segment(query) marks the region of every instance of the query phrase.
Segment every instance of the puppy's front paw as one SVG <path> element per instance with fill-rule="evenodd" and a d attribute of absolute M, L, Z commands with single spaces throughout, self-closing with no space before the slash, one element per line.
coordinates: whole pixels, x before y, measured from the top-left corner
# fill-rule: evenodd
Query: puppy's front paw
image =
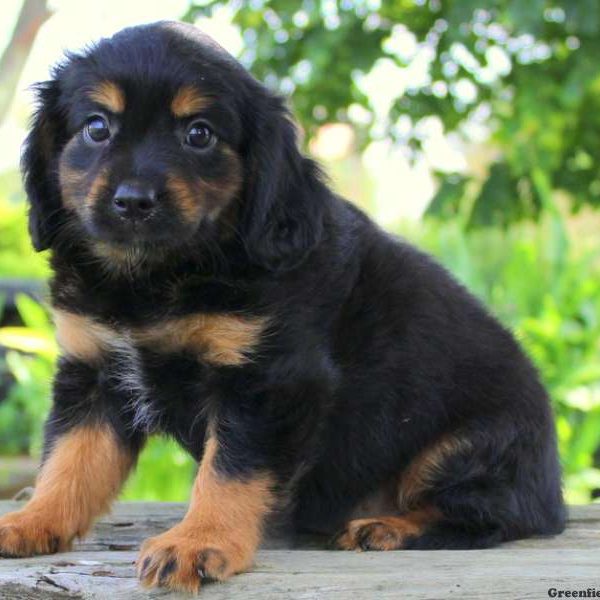
<path fill-rule="evenodd" d="M 70 541 L 63 538 L 58 531 L 56 525 L 47 522 L 37 512 L 25 510 L 9 513 L 0 518 L 0 556 L 5 558 L 26 557 L 42 554 L 49 554 L 68 549 Z"/>
<path fill-rule="evenodd" d="M 227 534 L 221 535 L 204 531 L 177 526 L 161 535 L 147 540 L 142 546 L 137 564 L 138 576 L 144 587 L 164 587 L 174 590 L 198 593 L 202 581 L 218 580 L 222 581 L 234 574 L 245 570 L 252 564 L 253 553 L 243 549 L 241 545 L 227 539 Z"/>

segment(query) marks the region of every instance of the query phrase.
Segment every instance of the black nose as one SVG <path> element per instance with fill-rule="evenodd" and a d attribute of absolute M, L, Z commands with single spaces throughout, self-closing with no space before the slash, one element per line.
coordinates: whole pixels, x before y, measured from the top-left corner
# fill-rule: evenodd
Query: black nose
<path fill-rule="evenodd" d="M 142 219 L 150 215 L 156 204 L 156 193 L 153 187 L 143 182 L 129 180 L 121 183 L 118 187 L 113 197 L 113 209 L 119 215 L 126 218 L 135 219 Z"/>

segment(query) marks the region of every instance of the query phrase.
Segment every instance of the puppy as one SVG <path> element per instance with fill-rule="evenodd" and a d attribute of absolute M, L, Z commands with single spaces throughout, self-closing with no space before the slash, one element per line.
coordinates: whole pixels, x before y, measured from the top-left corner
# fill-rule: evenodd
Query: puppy
<path fill-rule="evenodd" d="M 270 93 L 214 42 L 189 25 L 161 23 L 126 29 L 80 54 L 70 55 L 38 89 L 39 104 L 23 155 L 25 185 L 30 204 L 30 232 L 36 250 L 51 249 L 51 296 L 61 354 L 54 386 L 54 404 L 47 423 L 44 458 L 33 499 L 21 510 L 0 518 L 0 554 L 22 556 L 64 551 L 116 497 L 148 435 L 172 435 L 200 463 L 188 512 L 178 525 L 143 544 L 137 566 L 142 584 L 197 592 L 203 579 L 223 580 L 250 567 L 264 532 L 276 522 L 290 530 L 336 534 L 335 545 L 350 550 L 485 548 L 507 540 L 561 532 L 565 521 L 551 408 L 535 370 L 510 334 L 440 266 L 421 252 L 383 232 L 364 214 L 329 190 L 316 165 L 298 151 L 294 126 L 280 98 Z"/>

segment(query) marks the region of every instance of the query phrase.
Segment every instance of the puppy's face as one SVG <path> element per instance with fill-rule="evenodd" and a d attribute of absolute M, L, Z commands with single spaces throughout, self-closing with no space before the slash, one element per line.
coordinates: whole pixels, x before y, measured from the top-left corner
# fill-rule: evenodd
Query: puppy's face
<path fill-rule="evenodd" d="M 170 55 L 138 57 L 139 46 L 132 40 L 118 45 L 120 66 L 115 68 L 113 53 L 103 53 L 101 49 L 75 64 L 65 87 L 70 100 L 66 105 L 67 141 L 60 154 L 58 164 L 59 182 L 63 206 L 94 241 L 119 246 L 174 245 L 184 242 L 198 231 L 202 223 L 216 221 L 238 194 L 242 181 L 242 160 L 238 152 L 240 128 L 233 92 L 219 81 L 219 66 L 208 63 L 198 72 L 182 48 L 172 50 Z"/>
<path fill-rule="evenodd" d="M 221 254 L 270 269 L 283 269 L 299 263 L 318 242 L 322 231 L 323 203 L 327 194 L 315 166 L 298 151 L 294 127 L 280 98 L 274 96 L 213 41 L 193 27 L 175 23 L 159 23 L 126 29 L 80 54 L 71 55 L 55 69 L 53 79 L 38 86 L 38 105 L 23 156 L 24 181 L 30 204 L 29 225 L 35 249 L 52 248 L 60 253 L 86 245 L 101 251 L 102 259 L 130 256 L 195 260 L 207 247 L 218 243 Z"/>

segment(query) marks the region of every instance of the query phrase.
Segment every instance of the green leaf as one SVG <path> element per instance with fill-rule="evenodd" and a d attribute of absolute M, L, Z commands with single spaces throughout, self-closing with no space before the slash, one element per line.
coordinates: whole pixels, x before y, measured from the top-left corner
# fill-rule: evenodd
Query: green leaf
<path fill-rule="evenodd" d="M 507 13 L 513 30 L 520 33 L 529 33 L 537 35 L 541 33 L 545 25 L 544 10 L 546 4 L 546 0 L 511 0 L 508 4 Z"/>
<path fill-rule="evenodd" d="M 466 177 L 459 175 L 451 175 L 444 178 L 438 190 L 427 209 L 427 215 L 443 219 L 455 218 L 460 214 L 462 205 L 465 198 L 465 188 L 468 181 Z"/>
<path fill-rule="evenodd" d="M 500 162 L 492 165 L 488 176 L 474 202 L 468 225 L 474 227 L 497 225 L 505 225 L 509 222 L 515 220 L 520 211 L 516 181 L 511 176 L 507 163 Z"/>
<path fill-rule="evenodd" d="M 18 294 L 15 299 L 15 303 L 22 319 L 26 326 L 35 329 L 47 329 L 51 327 L 51 322 L 47 313 L 43 306 L 25 294 Z"/>
<path fill-rule="evenodd" d="M 567 30 L 571 33 L 593 36 L 598 33 L 600 26 L 600 5 L 597 0 L 568 0 L 562 4 L 565 12 Z"/>
<path fill-rule="evenodd" d="M 55 341 L 45 333 L 32 329 L 24 327 L 5 327 L 0 329 L 0 344 L 8 348 L 12 348 L 21 352 L 39 354 L 50 356 L 55 356 L 57 351 Z"/>
<path fill-rule="evenodd" d="M 461 24 L 470 22 L 476 9 L 490 8 L 494 3 L 489 1 L 473 0 L 451 0 L 448 4 L 449 7 L 447 11 L 446 16 L 449 24 L 455 28 L 459 27 Z"/>

